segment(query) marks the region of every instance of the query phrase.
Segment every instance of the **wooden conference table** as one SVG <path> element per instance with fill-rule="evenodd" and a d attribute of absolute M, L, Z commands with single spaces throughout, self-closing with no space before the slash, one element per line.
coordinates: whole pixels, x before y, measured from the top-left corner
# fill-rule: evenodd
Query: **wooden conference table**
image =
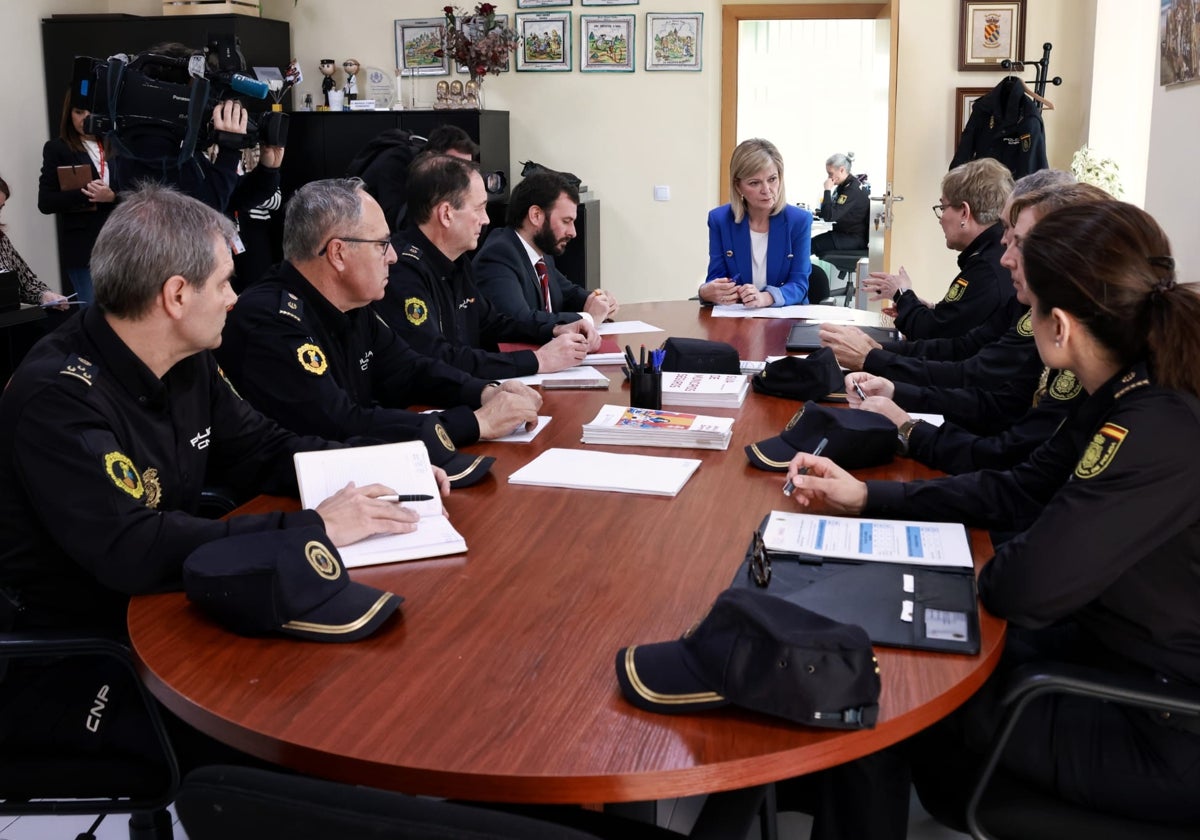
<path fill-rule="evenodd" d="M 974 657 L 877 648 L 882 680 L 881 713 L 876 729 L 850 732 L 816 730 L 733 708 L 673 717 L 641 711 L 621 698 L 613 665 L 622 646 L 677 638 L 700 617 L 737 571 L 752 531 L 769 510 L 795 504 L 781 494 L 783 476 L 750 468 L 742 447 L 780 432 L 798 404 L 750 392 L 737 417 L 728 451 L 605 447 L 613 451 L 700 458 L 703 464 L 675 498 L 509 485 L 507 476 L 548 447 L 580 447 L 581 427 L 604 402 L 628 404 L 628 390 L 617 367 L 608 367 L 609 391 L 546 391 L 543 412 L 554 419 L 531 444 L 486 444 L 469 449 L 497 456 L 490 480 L 450 495 L 446 508 L 470 547 L 466 555 L 357 569 L 354 579 L 404 595 L 401 618 L 389 620 L 372 638 L 346 645 L 237 637 L 208 620 L 178 592 L 133 599 L 128 626 L 145 681 L 163 704 L 198 729 L 251 754 L 320 777 L 413 793 L 505 802 L 566 803 L 643 801 L 742 788 L 827 768 L 893 744 L 947 715 L 977 689 L 999 660 L 1004 624 L 981 610 L 982 650 Z M 706 336 L 735 344 L 748 360 L 782 353 L 790 321 L 712 318 L 691 301 L 622 306 L 620 319 L 642 319 L 668 331 L 621 337 L 621 343 L 657 345 L 668 335 Z M 861 476 L 909 479 L 932 474 L 913 461 L 900 459 Z M 977 566 L 991 554 L 986 533 L 974 532 L 971 540 Z M 295 501 L 262 497 L 259 506 L 299 506 Z"/>

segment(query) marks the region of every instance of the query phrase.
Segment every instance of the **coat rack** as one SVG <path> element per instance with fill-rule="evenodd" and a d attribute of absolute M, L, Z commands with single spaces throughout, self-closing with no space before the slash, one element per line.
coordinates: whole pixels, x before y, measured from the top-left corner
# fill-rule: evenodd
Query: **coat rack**
<path fill-rule="evenodd" d="M 1061 85 L 1063 81 L 1061 77 L 1048 78 L 1049 58 L 1052 47 L 1052 43 L 1046 42 L 1043 46 L 1043 56 L 1038 62 L 1025 62 L 1006 59 L 999 64 L 1003 69 L 1023 71 L 1026 65 L 1030 64 L 1036 67 L 1036 77 L 1033 83 L 1033 91 L 1040 111 L 1042 109 L 1047 83 L 1057 86 Z"/>

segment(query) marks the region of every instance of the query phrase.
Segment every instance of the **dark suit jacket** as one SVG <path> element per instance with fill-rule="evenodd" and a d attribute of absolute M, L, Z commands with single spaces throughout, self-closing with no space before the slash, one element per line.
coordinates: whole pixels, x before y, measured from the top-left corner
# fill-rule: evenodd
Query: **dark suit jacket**
<path fill-rule="evenodd" d="M 545 257 L 549 278 L 549 289 L 554 313 L 546 312 L 537 275 L 526 250 L 515 230 L 509 226 L 492 231 L 473 259 L 473 267 L 478 288 L 498 310 L 518 319 L 531 319 L 540 325 L 555 325 L 579 320 L 578 312 L 582 310 L 589 294 L 587 290 L 570 282 L 555 266 L 552 256 Z"/>
<path fill-rule="evenodd" d="M 80 189 L 61 191 L 58 176 L 58 166 L 88 166 L 93 180 L 100 177 L 86 152 L 73 152 L 60 137 L 46 142 L 43 148 L 43 162 L 39 180 L 38 208 L 43 214 L 61 214 L 61 255 L 64 269 L 87 267 L 92 248 L 101 228 L 114 207 L 113 203 L 91 203 Z"/>

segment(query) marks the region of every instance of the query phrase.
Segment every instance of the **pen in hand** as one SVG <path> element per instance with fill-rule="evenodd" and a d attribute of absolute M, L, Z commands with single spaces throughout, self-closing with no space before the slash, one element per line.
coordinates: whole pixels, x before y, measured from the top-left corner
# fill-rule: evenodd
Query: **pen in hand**
<path fill-rule="evenodd" d="M 812 456 L 818 456 L 822 453 L 828 442 L 828 438 L 822 438 L 812 452 Z M 790 478 L 785 483 L 783 490 L 783 494 L 790 497 L 795 488 L 794 484 Z M 809 467 L 801 467 L 798 472 L 799 475 L 806 475 L 809 471 Z"/>
<path fill-rule="evenodd" d="M 434 497 L 430 495 L 420 494 L 399 495 L 395 494 L 386 494 L 375 497 L 377 500 L 402 503 L 405 502 L 412 502 L 431 501 Z"/>
<path fill-rule="evenodd" d="M 856 380 L 851 382 L 855 392 L 861 401 L 865 401 L 867 398 L 858 381 Z"/>

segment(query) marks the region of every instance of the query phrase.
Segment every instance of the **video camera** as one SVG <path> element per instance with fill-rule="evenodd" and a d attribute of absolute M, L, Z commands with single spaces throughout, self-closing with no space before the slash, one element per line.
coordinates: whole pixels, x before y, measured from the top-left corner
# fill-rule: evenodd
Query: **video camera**
<path fill-rule="evenodd" d="M 72 107 L 91 111 L 83 131 L 115 140 L 123 153 L 139 159 L 137 139 L 142 136 L 166 137 L 179 144 L 178 166 L 191 159 L 198 145 L 202 149 L 216 143 L 234 149 L 249 148 L 256 145 L 285 146 L 288 116 L 281 112 L 265 112 L 258 116 L 248 115 L 246 135 L 239 135 L 215 130 L 212 123 L 212 111 L 224 100 L 239 94 L 260 99 L 267 98 L 268 85 L 244 74 L 247 66 L 238 41 L 233 35 L 210 36 L 205 51 L 185 56 L 143 53 L 131 57 L 121 53 L 103 61 L 90 57 L 77 57 L 72 86 Z"/>

